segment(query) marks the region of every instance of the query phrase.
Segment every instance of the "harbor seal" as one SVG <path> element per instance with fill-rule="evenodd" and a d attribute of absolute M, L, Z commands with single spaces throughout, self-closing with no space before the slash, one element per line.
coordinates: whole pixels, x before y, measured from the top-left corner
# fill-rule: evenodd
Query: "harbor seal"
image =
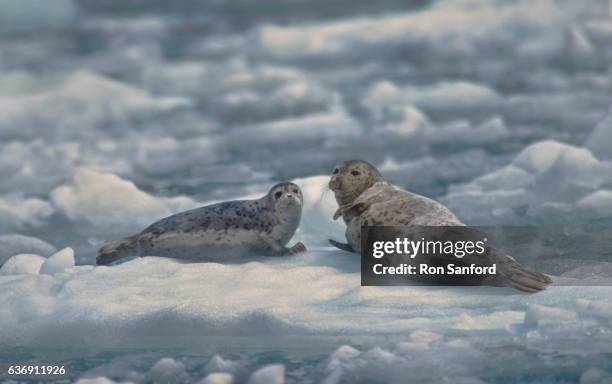
<path fill-rule="evenodd" d="M 347 227 L 346 234 L 347 243 L 342 243 L 329 239 L 330 243 L 336 247 L 346 251 L 360 253 L 361 243 L 361 226 L 410 227 L 460 227 L 469 228 L 446 207 L 438 202 L 423 196 L 400 189 L 387 181 L 373 165 L 361 160 L 351 160 L 338 165 L 334 170 L 329 183 L 339 207 L 333 218 L 335 220 L 342 217 Z M 551 283 L 551 279 L 542 273 L 531 271 L 500 251 L 492 248 L 487 255 L 489 264 L 497 264 L 498 272 L 493 281 L 487 282 L 493 285 L 511 286 L 526 292 L 538 292 Z"/>
<path fill-rule="evenodd" d="M 170 216 L 154 223 L 140 233 L 116 242 L 107 244 L 100 248 L 96 261 L 98 265 L 106 265 L 125 257 L 151 255 L 198 261 L 225 260 L 247 255 L 284 256 L 306 251 L 306 247 L 300 242 L 289 248 L 285 247 L 293 236 L 300 223 L 303 198 L 300 188 L 295 183 L 285 182 L 273 186 L 266 195 L 259 199 L 223 202 L 202 207 Z"/>

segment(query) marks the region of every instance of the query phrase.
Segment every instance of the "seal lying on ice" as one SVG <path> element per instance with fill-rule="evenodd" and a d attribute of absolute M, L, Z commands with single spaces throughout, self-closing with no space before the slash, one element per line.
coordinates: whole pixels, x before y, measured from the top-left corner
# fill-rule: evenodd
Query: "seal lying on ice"
<path fill-rule="evenodd" d="M 331 240 L 331 244 L 343 250 L 351 252 L 360 252 L 361 244 L 361 226 L 395 227 L 408 227 L 412 226 L 431 227 L 463 227 L 469 230 L 447 207 L 429 198 L 400 189 L 385 180 L 377 169 L 369 163 L 359 160 L 351 160 L 338 165 L 334 170 L 328 186 L 334 193 L 339 207 L 334 216 L 334 220 L 342 216 L 347 227 L 346 232 L 347 244 Z M 520 264 L 511 257 L 498 250 L 491 248 L 486 260 L 479 260 L 485 264 L 497 264 L 497 273 L 492 280 L 483 282 L 494 285 L 510 286 L 526 292 L 536 292 L 542 290 L 551 283 L 551 278 L 541 273 L 532 271 Z"/>
<path fill-rule="evenodd" d="M 151 255 L 198 261 L 208 261 L 221 260 L 248 255 L 282 256 L 306 251 L 306 247 L 300 242 L 289 248 L 285 246 L 293 236 L 300 222 L 303 199 L 302 192 L 296 184 L 286 182 L 274 185 L 264 197 L 254 200 L 232 201 L 219 203 L 176 214 L 154 223 L 140 233 L 116 242 L 109 243 L 100 248 L 96 261 L 100 265 L 106 265 L 125 257 Z"/>

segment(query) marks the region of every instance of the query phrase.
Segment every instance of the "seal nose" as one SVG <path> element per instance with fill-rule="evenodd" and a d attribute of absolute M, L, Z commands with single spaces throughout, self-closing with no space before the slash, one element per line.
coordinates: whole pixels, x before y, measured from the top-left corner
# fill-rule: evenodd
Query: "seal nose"
<path fill-rule="evenodd" d="M 338 188 L 339 187 L 339 183 L 337 178 L 336 176 L 332 176 L 330 179 L 329 184 L 330 189 L 334 190 Z"/>
<path fill-rule="evenodd" d="M 289 193 L 288 192 L 285 196 L 287 197 L 285 198 L 296 203 L 301 204 L 299 197 L 297 195 Z M 285 201 L 287 201 L 286 199 Z"/>

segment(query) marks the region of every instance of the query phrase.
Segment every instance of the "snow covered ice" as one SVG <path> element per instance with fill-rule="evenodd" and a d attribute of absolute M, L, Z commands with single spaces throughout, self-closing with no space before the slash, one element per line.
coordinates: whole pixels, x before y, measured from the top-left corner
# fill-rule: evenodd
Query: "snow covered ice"
<path fill-rule="evenodd" d="M 612 222 L 612 26 L 609 0 L 555 1 L 436 0 L 412 2 L 304 2 L 239 1 L 231 5 L 188 1 L 179 3 L 75 0 L 56 0 L 52 9 L 39 0 L 0 0 L 0 360 L 60 356 L 74 368 L 70 381 L 107 384 L 112 382 L 293 383 L 413 382 L 492 383 L 500 382 L 599 383 L 611 379 L 612 267 L 605 238 L 587 250 L 589 254 L 575 255 L 568 247 L 553 260 L 539 260 L 554 275 L 555 285 L 531 297 L 504 288 L 360 287 L 358 257 L 328 247 L 327 238 L 343 240 L 344 224 L 330 219 L 337 207 L 326 181 L 337 162 L 362 157 L 376 165 L 394 184 L 445 202 L 467 224 L 608 227 Z M 133 234 L 166 215 L 219 201 L 262 196 L 273 183 L 292 179 L 303 189 L 305 206 L 300 227 L 291 243 L 304 241 L 310 252 L 290 258 L 249 260 L 239 264 L 187 264 L 155 257 L 134 259 L 113 267 L 94 267 L 96 249 L 105 242 Z"/>

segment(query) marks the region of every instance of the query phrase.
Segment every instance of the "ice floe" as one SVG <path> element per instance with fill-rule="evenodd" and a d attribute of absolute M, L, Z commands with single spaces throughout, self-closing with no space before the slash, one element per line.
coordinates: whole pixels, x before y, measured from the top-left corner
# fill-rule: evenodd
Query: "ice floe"
<path fill-rule="evenodd" d="M 608 147 L 598 147 L 597 157 L 587 148 L 574 146 L 550 140 L 535 143 L 522 150 L 507 166 L 477 178 L 471 182 L 461 185 L 452 186 L 443 200 L 461 217 L 470 222 L 484 222 L 489 223 L 493 220 L 501 220 L 510 223 L 524 222 L 525 217 L 538 217 L 540 222 L 565 223 L 575 219 L 594 217 L 609 218 L 611 200 L 608 192 L 612 186 L 612 164 L 607 157 Z M 599 140 L 605 141 L 606 118 L 595 130 L 589 141 L 591 148 L 594 144 L 593 136 L 602 136 Z"/>
<path fill-rule="evenodd" d="M 9 258 L 14 255 L 23 253 L 43 255 L 43 257 L 47 257 L 55 253 L 57 250 L 54 246 L 40 239 L 34 237 L 18 234 L 6 234 L 4 235 L 0 235 L 0 266 Z"/>

